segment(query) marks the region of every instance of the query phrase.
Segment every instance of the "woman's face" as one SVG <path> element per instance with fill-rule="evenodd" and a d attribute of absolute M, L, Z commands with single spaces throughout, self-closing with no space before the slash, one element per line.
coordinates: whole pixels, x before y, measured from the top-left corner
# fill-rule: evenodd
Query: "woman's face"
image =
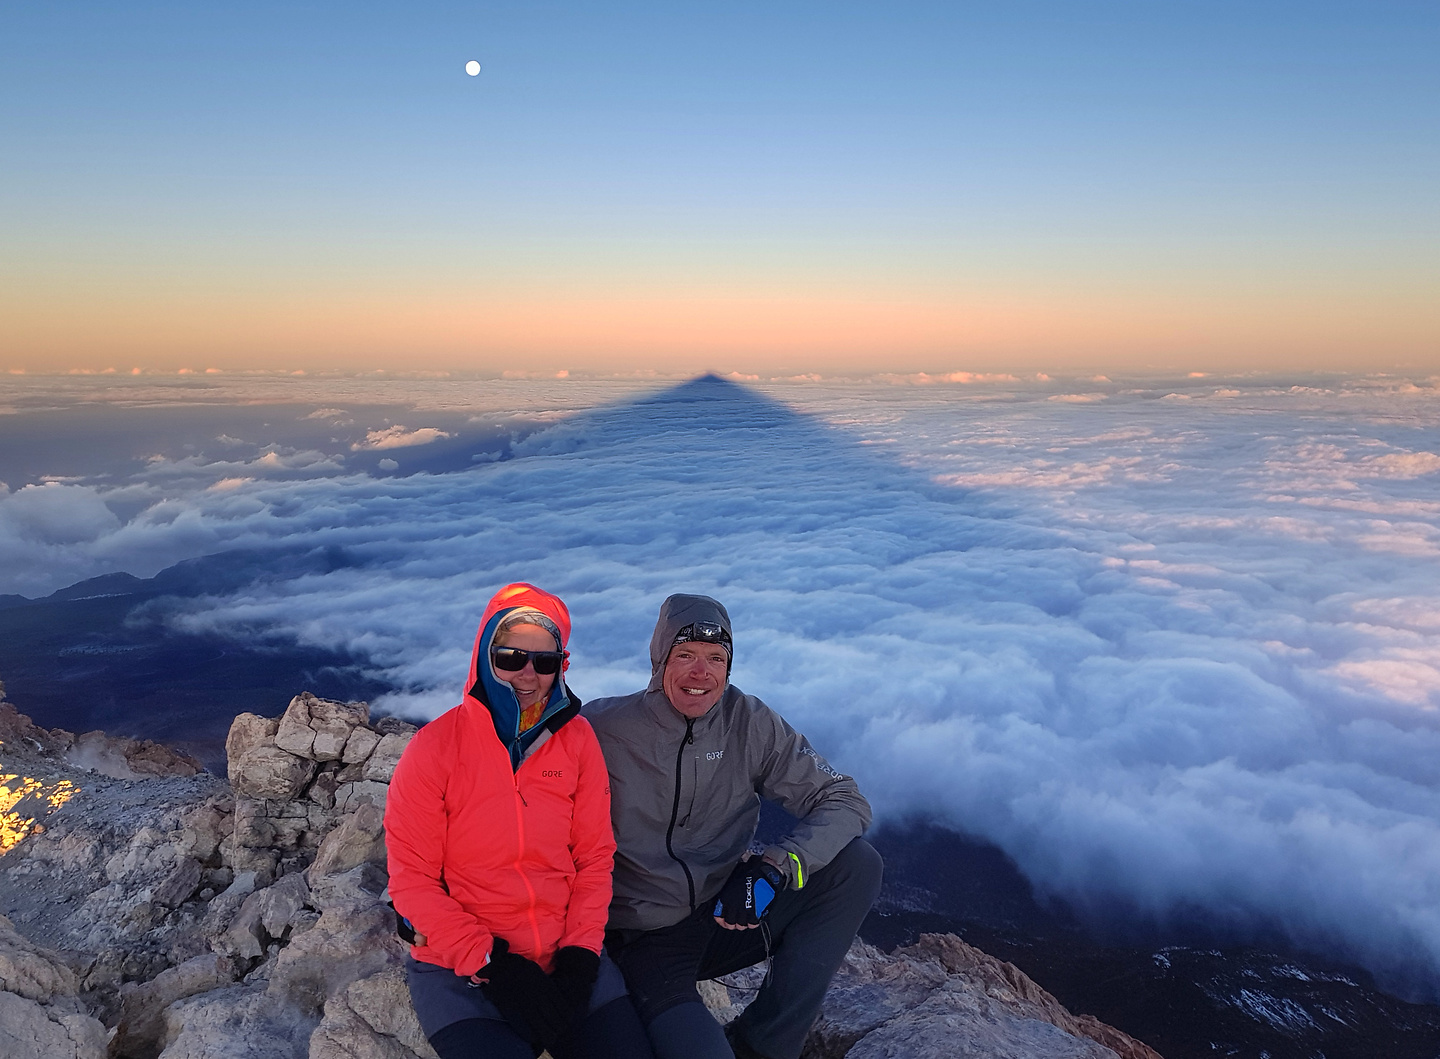
<path fill-rule="evenodd" d="M 511 686 L 523 708 L 548 697 L 556 679 L 556 674 L 542 675 L 535 673 L 532 662 L 528 661 L 522 670 L 509 672 L 491 668 L 497 678 Z M 511 627 L 495 637 L 494 646 L 516 648 L 529 651 L 557 651 L 554 638 L 546 630 L 534 625 L 522 624 Z"/>

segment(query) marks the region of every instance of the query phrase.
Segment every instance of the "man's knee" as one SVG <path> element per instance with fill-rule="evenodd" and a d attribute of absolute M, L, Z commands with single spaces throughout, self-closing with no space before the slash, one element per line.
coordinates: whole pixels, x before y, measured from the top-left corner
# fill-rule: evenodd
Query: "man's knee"
<path fill-rule="evenodd" d="M 877 850 L 863 838 L 857 837 L 844 847 L 823 871 L 832 877 L 826 880 L 831 886 L 842 888 L 858 900 L 863 900 L 867 908 L 874 903 L 879 894 L 883 879 L 883 860 Z"/>
<path fill-rule="evenodd" d="M 788 932 L 792 924 L 798 921 L 814 924 L 826 924 L 825 931 L 841 930 L 851 935 L 857 929 L 879 896 L 883 875 L 883 861 L 878 852 L 866 840 L 857 837 L 850 842 L 823 868 L 816 870 L 802 889 L 783 893 L 784 905 L 777 903 L 777 916 L 771 917 L 777 936 Z"/>

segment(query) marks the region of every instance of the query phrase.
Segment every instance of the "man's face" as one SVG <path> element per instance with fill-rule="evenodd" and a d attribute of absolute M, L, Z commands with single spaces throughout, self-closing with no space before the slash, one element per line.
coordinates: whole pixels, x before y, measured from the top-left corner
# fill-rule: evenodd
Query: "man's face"
<path fill-rule="evenodd" d="M 664 668 L 662 686 L 672 706 L 685 717 L 694 719 L 702 716 L 719 701 L 727 684 L 728 656 L 724 645 L 695 641 L 687 641 L 672 647 Z"/>

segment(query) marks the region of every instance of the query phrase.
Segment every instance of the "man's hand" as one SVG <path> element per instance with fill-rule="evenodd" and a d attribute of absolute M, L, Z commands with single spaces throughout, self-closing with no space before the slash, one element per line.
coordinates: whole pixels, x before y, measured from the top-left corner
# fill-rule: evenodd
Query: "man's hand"
<path fill-rule="evenodd" d="M 785 877 L 781 871 L 760 857 L 748 857 L 739 863 L 719 893 L 713 912 L 716 922 L 725 929 L 751 929 L 757 926 L 768 910 L 776 894 L 785 888 Z"/>

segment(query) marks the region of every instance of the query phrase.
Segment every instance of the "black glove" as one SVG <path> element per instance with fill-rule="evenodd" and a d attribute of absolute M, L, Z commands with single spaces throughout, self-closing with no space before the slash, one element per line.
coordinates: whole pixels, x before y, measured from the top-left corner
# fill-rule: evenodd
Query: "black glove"
<path fill-rule="evenodd" d="M 556 954 L 551 978 L 570 1009 L 571 1027 L 582 1019 L 588 1011 L 590 998 L 598 975 L 600 958 L 598 954 L 586 948 L 577 946 L 567 946 L 559 949 Z"/>
<path fill-rule="evenodd" d="M 514 1030 L 529 1043 L 548 1049 L 562 1038 L 571 1021 L 569 1007 L 555 982 L 534 962 L 510 951 L 507 940 L 496 937 L 489 962 L 476 973 L 486 995 Z"/>
<path fill-rule="evenodd" d="M 739 863 L 720 891 L 713 913 L 727 923 L 746 926 L 756 925 L 768 910 L 775 895 L 785 888 L 785 877 L 781 871 L 760 857 L 752 857 Z"/>

